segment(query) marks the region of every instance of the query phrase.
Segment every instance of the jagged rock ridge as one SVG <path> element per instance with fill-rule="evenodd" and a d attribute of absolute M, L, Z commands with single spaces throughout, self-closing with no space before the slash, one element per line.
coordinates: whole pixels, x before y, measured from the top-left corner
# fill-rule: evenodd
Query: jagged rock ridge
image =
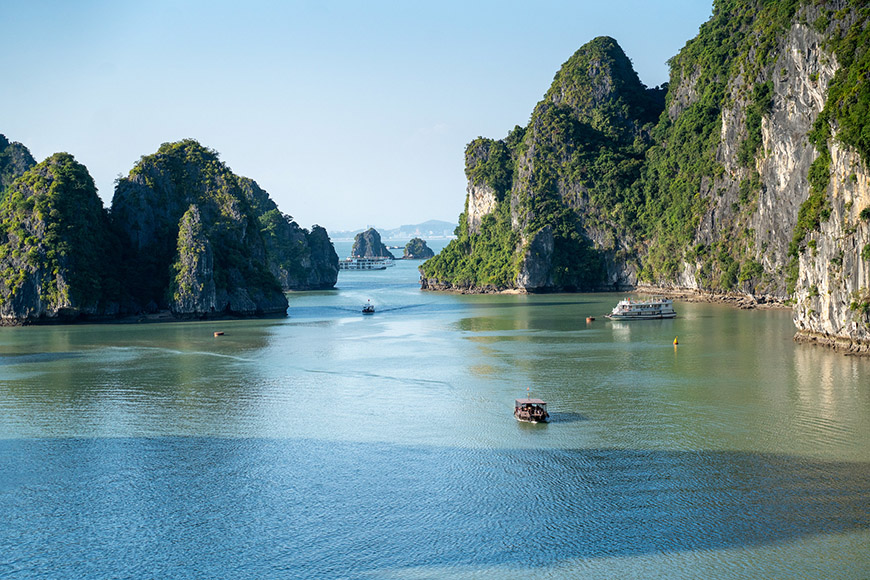
<path fill-rule="evenodd" d="M 260 188 L 255 181 L 247 178 L 239 178 L 240 185 L 259 220 L 265 243 L 269 269 L 285 290 L 319 290 L 333 288 L 338 278 L 338 257 L 325 229 L 315 224 L 310 231 L 298 226 L 291 216 L 282 213 L 266 191 Z"/>

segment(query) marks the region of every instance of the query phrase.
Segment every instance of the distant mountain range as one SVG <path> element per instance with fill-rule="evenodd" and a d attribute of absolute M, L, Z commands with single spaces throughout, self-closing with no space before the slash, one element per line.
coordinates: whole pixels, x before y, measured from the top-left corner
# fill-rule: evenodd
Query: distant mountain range
<path fill-rule="evenodd" d="M 375 227 L 383 240 L 409 240 L 415 236 L 426 240 L 453 237 L 457 224 L 445 221 L 435 220 L 430 220 L 419 224 L 405 225 L 391 229 Z M 361 228 L 354 230 L 334 230 L 329 232 L 330 240 L 353 240 L 356 235 L 369 228 Z"/>

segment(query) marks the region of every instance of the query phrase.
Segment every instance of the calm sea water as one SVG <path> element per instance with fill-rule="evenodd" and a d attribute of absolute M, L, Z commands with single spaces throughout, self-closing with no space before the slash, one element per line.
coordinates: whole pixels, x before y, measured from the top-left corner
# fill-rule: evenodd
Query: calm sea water
<path fill-rule="evenodd" d="M 0 578 L 869 578 L 870 569 L 870 361 L 793 343 L 790 311 L 742 311 L 716 305 L 678 303 L 676 320 L 620 323 L 603 319 L 621 295 L 594 294 L 468 296 L 420 292 L 415 261 L 380 272 L 342 272 L 334 291 L 291 294 L 287 319 L 153 324 L 0 328 Z M 548 400 L 554 421 L 546 425 L 519 424 L 512 417 L 513 399 L 529 393 Z M 369 298 L 378 308 L 375 316 L 361 316 L 360 307 Z M 338 244 L 339 255 L 347 255 L 350 244 Z"/>

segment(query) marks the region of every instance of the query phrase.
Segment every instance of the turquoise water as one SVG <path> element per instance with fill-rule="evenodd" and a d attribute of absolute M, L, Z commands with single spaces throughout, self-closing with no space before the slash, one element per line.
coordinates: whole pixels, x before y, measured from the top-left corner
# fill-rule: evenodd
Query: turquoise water
<path fill-rule="evenodd" d="M 287 318 L 272 320 L 0 328 L 0 578 L 868 578 L 870 567 L 870 361 L 795 343 L 789 311 L 741 311 L 718 305 L 677 303 L 677 320 L 616 323 L 602 318 L 622 295 L 585 294 L 469 296 L 420 292 L 414 261 L 380 272 L 342 272 L 335 291 L 291 294 Z M 512 418 L 513 399 L 529 392 L 548 401 L 554 421 L 546 425 L 519 424 Z M 378 307 L 373 317 L 359 313 L 368 298 Z"/>

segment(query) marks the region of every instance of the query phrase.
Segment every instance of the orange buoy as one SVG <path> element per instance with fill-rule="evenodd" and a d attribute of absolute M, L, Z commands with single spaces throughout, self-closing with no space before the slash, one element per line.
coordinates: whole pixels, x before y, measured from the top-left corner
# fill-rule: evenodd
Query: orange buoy
<path fill-rule="evenodd" d="M 587 323 L 590 323 L 594 321 L 595 319 L 595 317 L 587 317 L 586 320 Z"/>

